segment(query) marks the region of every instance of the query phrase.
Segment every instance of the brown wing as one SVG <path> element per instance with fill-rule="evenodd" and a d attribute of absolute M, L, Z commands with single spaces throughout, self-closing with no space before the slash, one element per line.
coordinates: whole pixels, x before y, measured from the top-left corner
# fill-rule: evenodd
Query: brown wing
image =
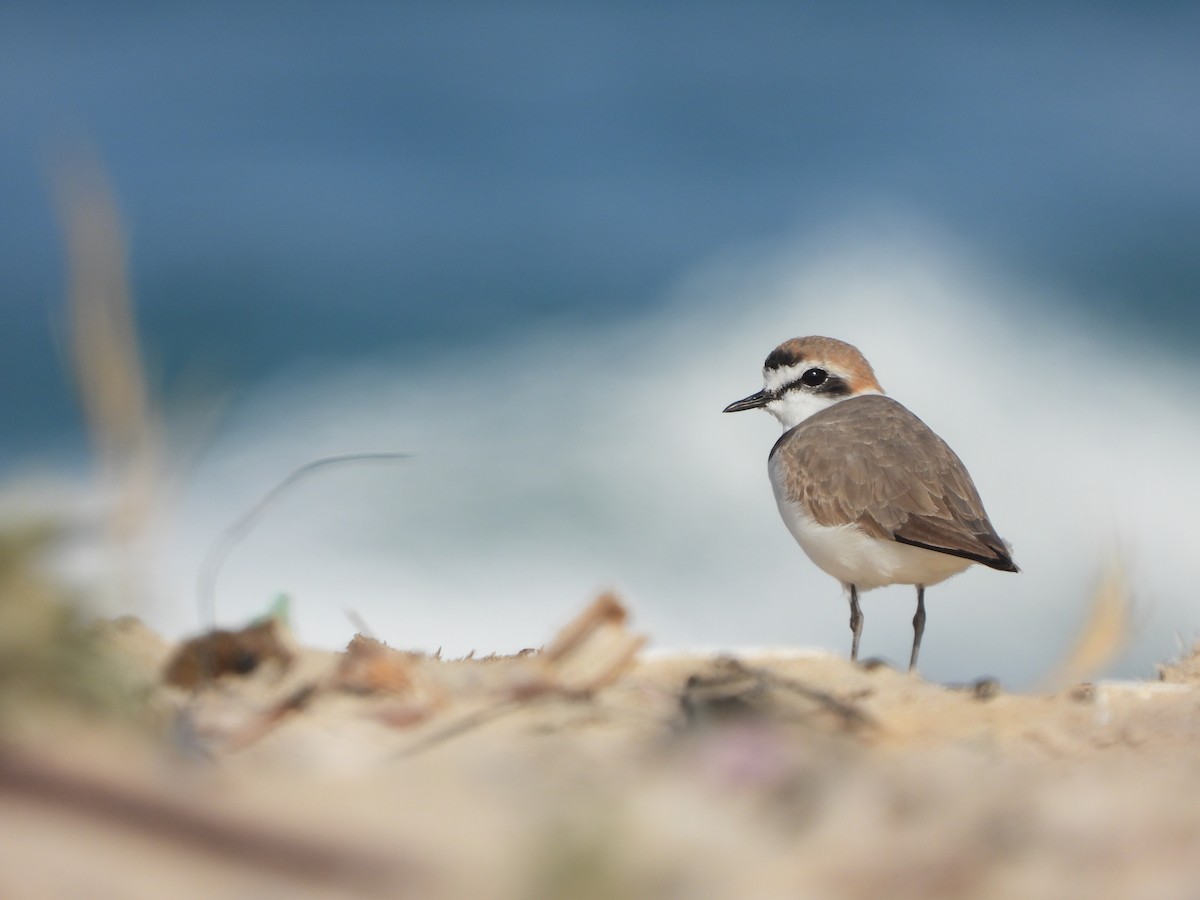
<path fill-rule="evenodd" d="M 962 462 L 946 443 L 905 407 L 884 395 L 867 395 L 843 401 L 815 414 L 784 434 L 770 452 L 790 499 L 803 503 L 820 525 L 855 524 L 871 535 L 966 558 L 998 569 L 1017 571 L 1006 547 L 990 523 L 979 496 Z"/>

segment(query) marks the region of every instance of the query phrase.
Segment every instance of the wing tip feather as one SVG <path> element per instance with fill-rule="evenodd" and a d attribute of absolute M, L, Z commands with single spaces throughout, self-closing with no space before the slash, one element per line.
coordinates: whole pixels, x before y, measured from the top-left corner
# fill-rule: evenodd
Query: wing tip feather
<path fill-rule="evenodd" d="M 992 551 L 992 555 L 987 555 L 964 549 L 941 547 L 894 534 L 893 539 L 901 543 L 970 560 L 997 570 L 1016 573 L 1020 571 L 1008 551 L 994 547 L 988 545 L 988 549 Z"/>

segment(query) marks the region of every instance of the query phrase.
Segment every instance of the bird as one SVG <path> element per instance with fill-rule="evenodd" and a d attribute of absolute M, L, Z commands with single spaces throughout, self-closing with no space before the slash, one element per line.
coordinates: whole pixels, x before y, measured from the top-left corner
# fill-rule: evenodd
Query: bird
<path fill-rule="evenodd" d="M 785 429 L 770 451 L 767 467 L 781 517 L 800 547 L 818 567 L 841 582 L 850 602 L 851 660 L 857 662 L 864 619 L 858 599 L 861 592 L 895 584 L 914 585 L 917 597 L 909 671 L 916 668 L 926 621 L 924 591 L 977 563 L 1003 572 L 1018 572 L 1009 544 L 995 532 L 967 468 L 947 443 L 909 409 L 885 394 L 869 362 L 855 346 L 831 337 L 807 336 L 785 341 L 770 352 L 763 366 L 764 389 L 724 407 L 726 413 L 765 408 Z"/>

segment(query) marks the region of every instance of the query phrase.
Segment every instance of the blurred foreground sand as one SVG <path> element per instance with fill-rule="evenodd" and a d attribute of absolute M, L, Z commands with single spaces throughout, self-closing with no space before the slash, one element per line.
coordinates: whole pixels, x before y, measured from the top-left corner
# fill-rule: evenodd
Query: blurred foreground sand
<path fill-rule="evenodd" d="M 1097 684 L 1048 695 L 1009 695 L 990 683 L 948 689 L 884 667 L 859 668 L 836 656 L 646 657 L 615 606 L 587 613 L 546 650 L 514 657 L 450 661 L 397 652 L 365 639 L 341 654 L 289 647 L 290 666 L 266 659 L 246 677 L 227 676 L 194 696 L 161 680 L 172 647 L 132 619 L 103 626 L 103 640 L 140 683 L 152 725 L 131 726 L 84 714 L 46 713 L 12 724 L 0 760 L 0 897 L 641 897 L 1195 897 L 1200 889 L 1200 705 L 1194 660 L 1165 671 L 1162 683 Z"/>

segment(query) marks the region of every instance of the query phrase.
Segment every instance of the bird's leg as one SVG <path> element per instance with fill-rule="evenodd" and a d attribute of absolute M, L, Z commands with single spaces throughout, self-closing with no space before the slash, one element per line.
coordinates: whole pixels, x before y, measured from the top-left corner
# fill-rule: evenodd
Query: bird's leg
<path fill-rule="evenodd" d="M 914 635 L 909 670 L 912 671 L 916 665 L 922 640 L 926 617 L 924 602 L 924 585 L 917 585 L 917 609 L 912 621 L 913 623 Z"/>
<path fill-rule="evenodd" d="M 857 661 L 860 638 L 862 631 L 864 618 L 859 605 L 856 586 L 852 584 L 849 587 L 849 599 L 851 611 L 850 620 L 850 626 L 853 635 L 851 653 L 851 662 Z"/>

